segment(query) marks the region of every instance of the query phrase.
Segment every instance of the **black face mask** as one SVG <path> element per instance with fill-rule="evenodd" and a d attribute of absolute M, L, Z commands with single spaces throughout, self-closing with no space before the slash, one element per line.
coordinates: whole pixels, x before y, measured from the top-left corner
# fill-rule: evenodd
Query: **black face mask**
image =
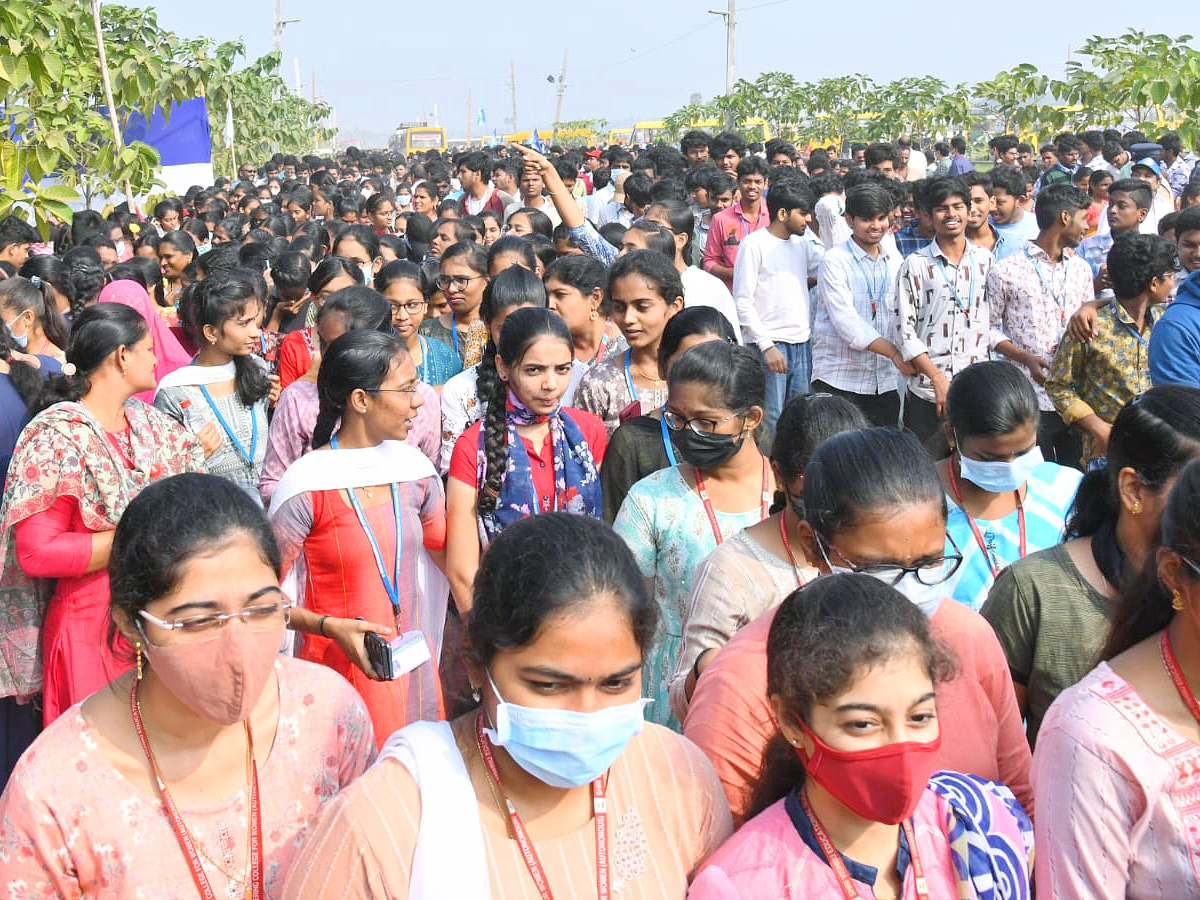
<path fill-rule="evenodd" d="M 699 434 L 686 427 L 677 431 L 671 430 L 671 440 L 684 461 L 700 470 L 709 470 L 718 467 L 733 458 L 741 448 L 745 438 L 745 433 L 741 432 L 735 435 L 719 434 Z"/>

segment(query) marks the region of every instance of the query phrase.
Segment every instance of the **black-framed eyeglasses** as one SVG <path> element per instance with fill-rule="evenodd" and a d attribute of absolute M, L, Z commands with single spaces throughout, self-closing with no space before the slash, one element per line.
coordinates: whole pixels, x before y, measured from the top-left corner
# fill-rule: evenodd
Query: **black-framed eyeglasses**
<path fill-rule="evenodd" d="M 403 311 L 411 316 L 416 315 L 425 309 L 427 302 L 423 300 L 419 301 L 412 301 L 403 304 L 397 303 L 389 303 L 393 315 Z"/>
<path fill-rule="evenodd" d="M 818 545 L 824 555 L 827 549 L 835 554 L 844 565 L 854 573 L 869 575 L 893 587 L 907 574 L 912 573 L 922 585 L 935 586 L 945 583 L 956 573 L 963 561 L 963 557 L 951 535 L 947 536 L 955 553 L 920 561 L 915 566 L 905 566 L 893 563 L 875 563 L 862 565 L 852 562 L 831 542 L 816 533 Z M 826 563 L 830 562 L 826 554 Z"/>
<path fill-rule="evenodd" d="M 662 417 L 671 431 L 679 431 L 686 427 L 696 434 L 713 434 L 720 425 L 731 419 L 747 415 L 749 410 L 738 411 L 718 419 L 713 419 L 704 417 L 684 418 L 669 410 L 663 410 Z"/>
<path fill-rule="evenodd" d="M 439 289 L 444 291 L 452 286 L 456 289 L 463 290 L 474 280 L 488 277 L 485 275 L 475 275 L 471 276 L 461 275 L 455 275 L 451 276 L 443 275 L 439 275 L 436 279 L 435 283 Z"/>

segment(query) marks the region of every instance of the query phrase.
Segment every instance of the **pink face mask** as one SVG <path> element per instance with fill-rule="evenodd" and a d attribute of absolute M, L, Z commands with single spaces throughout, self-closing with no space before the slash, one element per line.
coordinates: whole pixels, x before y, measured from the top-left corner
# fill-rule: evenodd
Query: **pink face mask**
<path fill-rule="evenodd" d="M 227 725 L 247 719 L 259 699 L 268 680 L 284 636 L 284 627 L 261 631 L 252 631 L 239 621 L 226 623 L 215 640 L 196 643 L 179 643 L 156 647 L 147 641 L 145 650 L 154 674 L 178 700 L 203 717 Z"/>

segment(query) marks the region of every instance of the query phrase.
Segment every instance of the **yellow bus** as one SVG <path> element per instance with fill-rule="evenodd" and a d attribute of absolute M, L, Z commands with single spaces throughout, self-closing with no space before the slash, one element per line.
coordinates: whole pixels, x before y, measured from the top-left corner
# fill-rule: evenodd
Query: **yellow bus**
<path fill-rule="evenodd" d="M 628 128 L 622 129 L 613 129 L 608 132 L 608 142 L 609 146 L 627 146 L 630 142 L 632 130 Z"/>
<path fill-rule="evenodd" d="M 437 126 L 429 126 L 425 124 L 406 123 L 398 127 L 389 140 L 389 148 L 396 152 L 401 152 L 406 155 L 419 154 L 431 150 L 441 153 L 446 151 L 448 145 L 445 129 Z"/>

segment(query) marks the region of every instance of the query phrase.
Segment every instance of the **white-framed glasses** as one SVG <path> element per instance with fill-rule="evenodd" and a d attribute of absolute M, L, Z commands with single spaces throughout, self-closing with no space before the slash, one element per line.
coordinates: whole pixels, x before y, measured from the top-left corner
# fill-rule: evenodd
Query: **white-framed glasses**
<path fill-rule="evenodd" d="M 141 617 L 164 631 L 175 632 L 185 638 L 202 640 L 215 639 L 228 622 L 238 618 L 251 631 L 266 631 L 288 623 L 293 603 L 277 588 L 267 588 L 247 598 L 254 601 L 237 612 L 227 613 L 205 613 L 178 618 L 170 621 L 163 620 L 143 609 L 138 611 Z"/>

